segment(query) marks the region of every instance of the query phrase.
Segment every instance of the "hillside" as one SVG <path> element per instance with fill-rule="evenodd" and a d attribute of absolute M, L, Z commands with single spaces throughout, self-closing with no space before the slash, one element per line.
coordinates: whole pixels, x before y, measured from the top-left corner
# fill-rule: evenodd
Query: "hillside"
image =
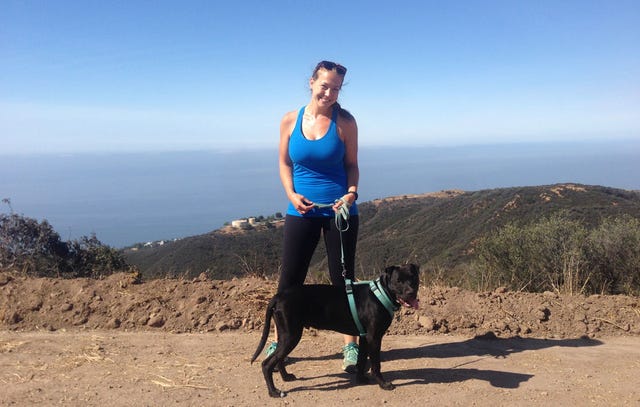
<path fill-rule="evenodd" d="M 595 225 L 603 218 L 627 214 L 640 219 L 640 193 L 607 187 L 572 184 L 558 184 L 545 186 L 517 187 L 475 191 L 446 191 L 416 195 L 392 197 L 360 203 L 360 234 L 356 264 L 357 274 L 364 279 L 378 274 L 385 265 L 410 261 L 430 269 L 452 269 L 462 267 L 473 259 L 474 242 L 481 237 L 509 223 L 528 224 L 562 210 L 569 218 L 579 220 L 587 225 Z M 203 235 L 194 236 L 157 246 L 124 251 L 127 261 L 139 267 L 145 277 L 160 276 L 183 276 L 192 278 L 204 272 L 209 278 L 224 279 L 250 274 L 259 276 L 276 274 L 279 266 L 282 238 L 282 232 L 278 225 L 234 232 L 219 230 Z M 310 278 L 322 281 L 326 266 L 321 246 L 311 265 Z"/>

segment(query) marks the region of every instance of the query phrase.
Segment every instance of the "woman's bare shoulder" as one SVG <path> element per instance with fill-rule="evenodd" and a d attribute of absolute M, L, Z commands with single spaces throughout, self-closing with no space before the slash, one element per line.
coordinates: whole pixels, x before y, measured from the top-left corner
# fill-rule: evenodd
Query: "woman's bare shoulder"
<path fill-rule="evenodd" d="M 297 117 L 297 111 L 290 111 L 286 113 L 285 113 L 281 121 L 281 126 L 286 126 L 290 125 L 296 121 Z"/>
<path fill-rule="evenodd" d="M 296 122 L 297 118 L 297 111 L 290 111 L 285 114 L 282 119 L 280 125 L 281 135 L 285 134 L 289 135 L 292 132 Z"/>
<path fill-rule="evenodd" d="M 338 120 L 338 125 L 341 129 L 345 130 L 350 133 L 353 132 L 357 132 L 357 125 L 355 117 L 347 110 L 341 108 L 339 113 Z"/>
<path fill-rule="evenodd" d="M 339 114 L 339 118 L 344 120 L 345 121 L 350 122 L 354 122 L 356 121 L 354 116 L 347 110 L 341 107 L 340 106 Z"/>

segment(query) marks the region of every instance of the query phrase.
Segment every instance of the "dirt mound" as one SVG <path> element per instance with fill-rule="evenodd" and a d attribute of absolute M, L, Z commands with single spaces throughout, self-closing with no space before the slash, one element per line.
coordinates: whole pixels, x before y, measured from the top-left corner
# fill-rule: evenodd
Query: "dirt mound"
<path fill-rule="evenodd" d="M 177 333 L 261 329 L 264 321 L 264 308 L 276 289 L 276 282 L 250 277 L 228 281 L 208 280 L 203 276 L 194 280 L 162 279 L 139 283 L 133 274 L 116 274 L 102 280 L 30 278 L 6 272 L 0 274 L 0 329 L 18 331 L 50 330 L 112 329 L 126 331 L 152 330 Z M 538 294 L 511 292 L 501 289 L 492 292 L 476 293 L 456 288 L 420 287 L 421 306 L 419 310 L 402 310 L 398 312 L 388 334 L 393 335 L 422 335 L 457 334 L 471 336 L 494 335 L 498 337 L 567 338 L 630 335 L 640 335 L 640 298 L 625 296 L 567 296 L 549 292 Z"/>

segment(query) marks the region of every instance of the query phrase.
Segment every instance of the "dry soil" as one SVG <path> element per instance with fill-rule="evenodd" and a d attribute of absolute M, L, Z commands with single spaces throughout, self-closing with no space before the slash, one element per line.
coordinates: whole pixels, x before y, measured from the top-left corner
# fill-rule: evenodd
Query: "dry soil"
<path fill-rule="evenodd" d="M 351 376 L 340 370 L 341 335 L 329 332 L 307 331 L 291 357 L 289 371 L 299 376 L 297 381 L 284 383 L 275 375 L 276 385 L 288 393 L 284 399 L 272 399 L 268 396 L 259 363 L 249 364 L 263 325 L 264 306 L 275 290 L 274 281 L 250 278 L 227 281 L 165 279 L 139 283 L 134 275 L 118 274 L 102 280 L 30 278 L 0 272 L 0 405 L 162 406 L 167 405 L 204 406 L 305 405 L 427 405 L 431 404 L 492 406 L 501 405 L 640 405 L 640 300 L 635 297 L 513 293 L 502 289 L 479 294 L 455 288 L 420 287 L 421 309 L 399 311 L 383 343 L 383 374 L 397 386 L 394 391 L 385 391 L 374 385 L 355 386 Z"/>

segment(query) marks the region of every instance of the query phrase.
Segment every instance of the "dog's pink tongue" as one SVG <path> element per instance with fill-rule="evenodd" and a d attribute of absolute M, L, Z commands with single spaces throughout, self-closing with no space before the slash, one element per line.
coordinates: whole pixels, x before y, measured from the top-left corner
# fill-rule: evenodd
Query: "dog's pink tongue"
<path fill-rule="evenodd" d="M 419 309 L 419 299 L 415 298 L 417 299 L 410 300 L 409 302 L 401 301 L 402 305 L 403 305 L 406 307 L 414 308 L 415 309 Z"/>

